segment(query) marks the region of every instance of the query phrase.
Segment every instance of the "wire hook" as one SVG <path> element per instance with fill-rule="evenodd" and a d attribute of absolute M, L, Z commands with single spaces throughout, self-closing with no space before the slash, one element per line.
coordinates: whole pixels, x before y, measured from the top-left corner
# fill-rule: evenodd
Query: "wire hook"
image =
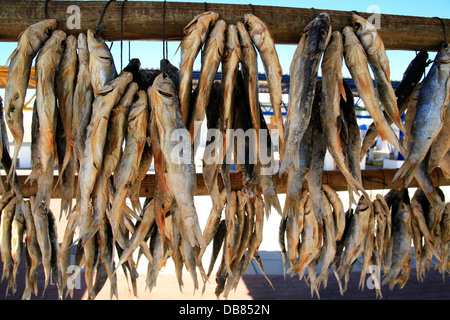
<path fill-rule="evenodd" d="M 444 38 L 444 42 L 442 46 L 444 48 L 445 48 L 449 45 L 448 44 L 446 37 L 446 27 L 444 22 L 441 18 L 437 17 L 433 17 L 439 20 L 441 22 L 443 30 Z"/>
<path fill-rule="evenodd" d="M 251 3 L 247 5 L 251 8 L 252 11 L 252 14 L 255 15 L 255 11 L 254 7 Z"/>
<path fill-rule="evenodd" d="M 207 2 L 204 2 L 204 11 L 207 12 L 208 11 Z"/>
<path fill-rule="evenodd" d="M 121 9 L 120 28 L 120 42 L 121 60 L 121 70 L 123 70 L 123 17 L 124 5 L 127 0 L 125 0 L 122 2 Z"/>
<path fill-rule="evenodd" d="M 166 9 L 166 0 L 163 3 L 163 30 L 162 34 L 163 46 L 163 59 L 166 60 L 167 54 L 167 44 L 165 38 L 165 27 Z M 161 67 L 161 71 L 164 75 L 165 71 L 165 63 L 163 63 Z"/>
<path fill-rule="evenodd" d="M 94 30 L 94 35 L 98 34 L 99 31 L 104 29 L 106 27 L 102 26 L 102 28 L 100 25 L 102 21 L 104 15 L 107 9 L 111 2 L 116 1 L 114 0 L 109 0 L 106 4 L 102 12 L 97 26 Z"/>
<path fill-rule="evenodd" d="M 313 11 L 314 17 L 315 19 L 318 15 L 316 9 L 313 7 L 310 9 Z"/>
<path fill-rule="evenodd" d="M 44 9 L 44 19 L 48 19 L 48 2 L 51 0 L 45 0 Z"/>

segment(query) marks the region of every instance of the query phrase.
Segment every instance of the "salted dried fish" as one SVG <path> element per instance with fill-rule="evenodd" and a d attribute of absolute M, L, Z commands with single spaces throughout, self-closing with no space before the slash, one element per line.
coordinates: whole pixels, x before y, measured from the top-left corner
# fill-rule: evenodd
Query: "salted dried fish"
<path fill-rule="evenodd" d="M 386 54 L 383 42 L 380 37 L 375 26 L 363 18 L 353 13 L 353 24 L 355 32 L 366 53 L 367 60 L 373 72 L 376 84 L 376 88 L 380 101 L 389 117 L 405 135 L 409 136 L 411 134 L 405 130 L 403 123 L 400 117 L 400 113 L 397 104 L 396 96 L 390 81 L 390 71 L 389 60 Z"/>
<path fill-rule="evenodd" d="M 276 125 L 279 132 L 280 152 L 280 157 L 283 162 L 285 140 L 285 135 L 283 123 L 281 107 L 282 103 L 282 90 L 281 83 L 282 71 L 275 45 L 274 38 L 270 30 L 265 23 L 253 14 L 248 13 L 244 15 L 244 23 L 253 42 L 261 57 L 267 78 L 271 103 L 274 111 Z"/>
<path fill-rule="evenodd" d="M 361 195 L 355 211 L 351 216 L 348 233 L 345 234 L 344 242 L 345 250 L 338 271 L 340 280 L 344 277 L 345 281 L 343 291 L 341 294 L 347 290 L 347 286 L 352 266 L 356 260 L 362 253 L 364 249 L 364 244 L 369 226 L 370 217 L 373 210 L 373 206 L 370 200 Z"/>
<path fill-rule="evenodd" d="M 397 98 L 397 105 L 399 109 L 399 113 L 402 114 L 408 109 L 408 104 L 405 103 L 419 83 L 429 63 L 428 57 L 428 53 L 424 51 L 420 51 L 408 66 L 404 74 L 401 82 L 394 92 Z M 367 130 L 361 147 L 360 159 L 362 159 L 378 135 L 378 130 L 373 122 Z M 389 124 L 393 122 L 392 121 L 384 110 L 383 112 Z M 410 132 L 409 128 L 405 129 Z"/>
<path fill-rule="evenodd" d="M 412 233 L 411 218 L 411 210 L 409 206 L 401 202 L 401 206 L 395 214 L 393 218 L 393 227 L 392 231 L 393 253 L 392 265 L 389 271 L 384 278 L 381 285 L 388 284 L 391 290 L 392 290 L 395 284 L 399 283 L 401 289 L 403 288 L 408 279 L 410 270 L 411 248 Z M 401 270 L 402 274 L 398 279 L 397 276 Z"/>
<path fill-rule="evenodd" d="M 103 39 L 95 37 L 97 36 L 92 29 L 87 29 L 87 41 L 89 53 L 89 70 L 91 78 L 91 83 L 94 96 L 95 97 L 99 96 L 99 92 L 103 87 L 105 85 L 117 77 L 117 73 L 112 55 L 108 47 Z"/>
<path fill-rule="evenodd" d="M 10 177 L 14 175 L 17 158 L 23 141 L 24 130 L 23 125 L 23 109 L 26 92 L 29 80 L 32 61 L 34 57 L 40 49 L 42 45 L 51 35 L 57 24 L 56 19 L 47 19 L 29 26 L 20 36 L 17 47 L 13 52 L 9 58 L 9 71 L 5 91 L 5 116 L 6 122 L 15 141 L 15 147 L 12 168 Z"/>
<path fill-rule="evenodd" d="M 286 146 L 280 170 L 280 174 L 285 173 L 290 167 L 298 168 L 298 151 L 300 143 L 311 117 L 312 112 L 314 95 L 316 90 L 316 83 L 318 70 L 320 61 L 331 36 L 331 28 L 329 15 L 326 13 L 321 13 L 305 27 L 291 63 L 290 70 L 290 74 L 291 82 L 289 92 L 289 106 L 287 118 Z"/>
<path fill-rule="evenodd" d="M 96 179 L 101 168 L 103 160 L 103 154 L 106 137 L 108 123 L 111 110 L 118 102 L 123 95 L 128 85 L 132 79 L 132 73 L 124 72 L 119 76 L 107 84 L 99 91 L 97 96 L 94 101 L 91 120 L 87 130 L 86 147 L 84 151 L 83 160 L 78 179 L 79 199 L 77 202 L 77 207 L 79 211 L 79 225 L 81 229 L 81 235 L 85 235 L 84 234 L 88 225 L 90 198 L 92 190 L 93 191 Z"/>
<path fill-rule="evenodd" d="M 117 172 L 114 176 L 114 185 L 116 190 L 110 214 L 112 218 L 111 225 L 112 225 L 114 238 L 117 239 L 117 235 L 118 229 L 121 223 L 122 209 L 124 204 L 130 187 L 137 177 L 138 172 L 138 168 L 146 140 L 147 135 L 148 113 L 148 97 L 145 91 L 141 90 L 137 93 L 138 99 L 133 104 L 130 109 L 127 122 L 127 135 L 125 143 L 125 148 L 119 163 Z"/>
<path fill-rule="evenodd" d="M 73 156 L 72 129 L 73 107 L 73 100 L 76 83 L 78 58 L 77 57 L 77 45 L 78 41 L 76 37 L 72 35 L 67 35 L 65 42 L 65 46 L 56 75 L 56 79 L 55 83 L 56 87 L 56 94 L 58 110 L 62 121 L 65 139 L 66 139 L 66 146 L 61 168 L 60 172 L 64 172 L 68 163 Z M 73 166 L 69 169 L 74 170 Z M 73 175 L 74 171 L 69 174 Z"/>
<path fill-rule="evenodd" d="M 77 171 L 80 166 L 83 157 L 84 143 L 86 136 L 86 129 L 90 120 L 92 109 L 92 104 L 94 97 L 91 82 L 91 77 L 89 67 L 89 53 L 86 34 L 80 33 L 77 40 L 78 64 L 76 83 L 73 96 L 72 117 L 72 139 L 74 156 L 77 161 Z"/>
<path fill-rule="evenodd" d="M 44 204 L 48 208 L 52 190 L 53 179 L 54 147 L 56 124 L 56 113 L 55 78 L 56 72 L 62 56 L 66 34 L 60 30 L 56 30 L 41 48 L 36 61 L 36 95 L 35 106 L 39 121 L 39 135 L 37 143 L 33 160 L 33 170 L 27 178 L 25 182 L 38 180 L 38 191 L 36 195 L 35 211 L 43 200 Z"/>
<path fill-rule="evenodd" d="M 181 58 L 179 74 L 180 83 L 179 88 L 180 105 L 183 122 L 188 126 L 189 116 L 189 109 L 192 86 L 192 72 L 193 64 L 201 48 L 205 42 L 208 36 L 210 26 L 218 19 L 219 15 L 212 11 L 208 11 L 195 16 L 193 19 L 183 30 L 186 35 L 180 43 L 181 53 Z"/>
<path fill-rule="evenodd" d="M 194 143 L 195 139 L 197 139 L 197 131 L 200 126 L 196 126 L 196 122 L 202 122 L 205 117 L 205 110 L 208 104 L 213 84 L 216 77 L 216 74 L 223 57 L 225 42 L 225 32 L 227 28 L 227 23 L 223 20 L 218 20 L 215 24 L 209 35 L 202 53 L 202 63 L 198 85 L 198 92 L 195 101 L 194 107 L 189 119 L 188 129 L 191 135 L 191 143 Z"/>
<path fill-rule="evenodd" d="M 16 198 L 12 198 L 1 213 L 0 238 L 1 258 L 3 265 L 2 276 L 1 281 L 8 280 L 8 286 L 6 291 L 6 295 L 8 295 L 9 288 L 12 283 L 11 272 L 12 274 L 14 262 L 12 255 L 11 239 L 12 227 L 12 223 L 14 218 L 14 214 L 16 202 Z"/>
<path fill-rule="evenodd" d="M 347 99 L 345 90 L 343 85 L 342 72 L 343 51 L 344 50 L 341 32 L 333 32 L 329 43 L 325 50 L 321 66 L 322 70 L 322 91 L 320 109 L 320 118 L 327 141 L 327 148 L 335 161 L 338 167 L 344 176 L 348 185 L 349 193 L 356 192 L 365 192 L 361 182 L 354 178 L 345 161 L 344 153 L 342 152 L 340 138 L 340 132 L 342 124 L 340 114 L 340 102 L 341 96 Z M 351 100 L 352 96 L 347 98 Z"/>
<path fill-rule="evenodd" d="M 405 187 L 410 183 L 431 145 L 436 139 L 443 125 L 446 111 L 450 98 L 450 83 L 449 79 L 450 73 L 450 49 L 448 46 L 439 51 L 429 72 L 423 81 L 422 87 L 419 94 L 417 105 L 417 110 L 412 128 L 412 132 L 413 139 L 410 152 L 407 158 L 394 177 L 393 181 L 405 177 Z"/>
<path fill-rule="evenodd" d="M 154 111 L 160 139 L 161 149 L 166 165 L 165 180 L 175 199 L 181 212 L 183 237 L 191 246 L 205 246 L 193 200 L 195 179 L 195 169 L 192 154 L 184 149 L 182 156 L 173 152 L 174 148 L 179 143 L 172 140 L 172 135 L 176 129 L 186 129 L 181 117 L 181 112 L 179 108 L 179 101 L 174 88 L 172 81 L 162 73 L 156 77 L 151 90 L 151 104 Z"/>

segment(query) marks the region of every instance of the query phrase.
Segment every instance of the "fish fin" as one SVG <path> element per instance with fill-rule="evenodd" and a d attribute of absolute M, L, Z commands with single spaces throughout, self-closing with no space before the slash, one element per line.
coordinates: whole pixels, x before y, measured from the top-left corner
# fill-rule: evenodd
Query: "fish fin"
<path fill-rule="evenodd" d="M 347 102 L 347 98 L 343 82 L 343 80 L 342 80 L 338 82 L 338 87 L 340 94 L 345 102 Z"/>
<path fill-rule="evenodd" d="M 11 54 L 8 58 L 6 62 L 6 65 L 10 65 L 9 64 L 14 57 L 16 56 L 18 52 L 18 48 L 16 48 Z"/>

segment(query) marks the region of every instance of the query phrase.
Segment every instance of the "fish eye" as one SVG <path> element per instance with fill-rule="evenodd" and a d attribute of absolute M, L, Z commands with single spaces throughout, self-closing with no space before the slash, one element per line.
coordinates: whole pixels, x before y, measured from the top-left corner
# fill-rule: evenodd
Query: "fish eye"
<path fill-rule="evenodd" d="M 52 29 L 49 27 L 47 27 L 45 31 L 46 36 L 47 35 L 50 35 L 52 33 Z"/>

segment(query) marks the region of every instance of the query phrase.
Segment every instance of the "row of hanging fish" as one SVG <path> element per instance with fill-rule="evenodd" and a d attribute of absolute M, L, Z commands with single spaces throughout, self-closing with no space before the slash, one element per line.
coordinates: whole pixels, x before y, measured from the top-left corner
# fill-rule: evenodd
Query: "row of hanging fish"
<path fill-rule="evenodd" d="M 197 15 L 184 29 L 186 35 L 180 44 L 181 62 L 179 69 L 166 60 L 161 61 L 160 70 L 153 72 L 140 68 L 139 59 L 133 59 L 118 75 L 111 53 L 103 40 L 91 30 L 74 37 L 56 29 L 56 20 L 46 20 L 31 26 L 22 34 L 16 51 L 12 54 L 5 98 L 5 119 L 16 143 L 13 159 L 8 154 L 6 127 L 2 124 L 2 163 L 8 174 L 2 198 L 6 242 L 10 225 L 22 223 L 25 246 L 26 259 L 27 271 L 24 299 L 38 294 L 35 269 L 41 262 L 45 271 L 45 288 L 52 279 L 57 283 L 60 298 L 74 291 L 66 287 L 69 267 L 84 267 L 89 299 L 93 299 L 109 278 L 111 297 L 117 294 L 116 270 L 121 267 L 130 278 L 135 295 L 137 272 L 133 254 L 139 249 L 138 261 L 143 254 L 148 261 L 147 286 L 150 290 L 155 286 L 158 274 L 169 258 L 173 259 L 181 290 L 183 266 L 188 270 L 197 289 L 197 268 L 205 286 L 221 251 L 222 257 L 216 276 L 216 295 L 227 297 L 254 259 L 264 273 L 258 249 L 262 241 L 264 215 L 268 216 L 273 208 L 281 215 L 280 242 L 286 232 L 287 254 L 292 273 L 302 276 L 308 267 L 312 290 L 317 293 L 321 282 L 325 284 L 331 267 L 339 274 L 338 280 L 348 276 L 355 258 L 363 253 L 365 261 L 372 257 L 369 240 L 341 242 L 348 228 L 368 229 L 371 220 L 366 217 L 356 228 L 350 221 L 373 206 L 362 184 L 359 160 L 366 144 L 361 143 L 351 90 L 342 79 L 341 71 L 344 60 L 353 78 L 360 96 L 374 120 L 373 141 L 378 133 L 406 156 L 416 140 L 414 121 L 402 123 L 399 116 L 407 108 L 411 120 L 415 96 L 420 101 L 425 82 L 418 84 L 426 65 L 427 53 L 420 53 L 405 73 L 401 87 L 394 93 L 389 81 L 389 66 L 382 42 L 372 25 L 360 17 L 354 15 L 354 26 L 331 32 L 330 16 L 323 12 L 304 29 L 290 68 L 291 85 L 287 120 L 282 122 L 281 68 L 271 32 L 261 19 L 245 13 L 243 21 L 228 24 L 212 11 Z M 268 167 L 260 151 L 269 149 L 269 158 L 273 160 L 273 146 L 270 138 L 261 146 L 260 129 L 268 129 L 259 107 L 257 59 L 258 53 L 263 63 L 279 136 L 281 173 L 287 172 L 286 203 L 281 208 L 272 174 L 263 173 Z M 22 110 L 32 60 L 36 54 L 36 94 L 32 125 L 32 154 L 33 170 L 26 182 L 38 184 L 36 196 L 24 201 L 15 173 L 15 162 L 23 137 Z M 206 119 L 208 128 L 221 132 L 221 139 L 207 139 L 207 146 L 219 146 L 203 156 L 203 177 L 213 203 L 205 228 L 201 230 L 194 202 L 196 179 L 194 156 L 199 122 Z M 436 242 L 436 238 L 445 227 L 445 203 L 429 178 L 430 166 L 419 166 L 414 176 L 429 203 L 426 215 L 428 231 L 438 245 L 442 262 L 448 241 Z M 358 204 L 353 214 L 336 213 L 339 201 L 334 190 L 322 184 L 323 161 L 327 148 L 347 181 L 351 203 Z M 55 162 L 58 168 L 62 195 L 60 216 L 64 214 L 68 221 L 61 246 L 55 245 L 55 220 L 50 208 Z M 230 141 L 227 129 L 255 129 L 257 144 L 245 143 L 244 161 L 239 161 L 238 141 Z M 14 290 L 17 273 L 14 258 L 8 260 L 13 241 L 2 246 L 3 276 Z M 139 194 L 140 184 L 153 161 L 155 170 L 156 192 L 141 205 Z M 180 150 L 181 163 L 174 160 L 173 153 L 180 146 L 171 137 L 179 129 L 189 130 L 192 150 L 187 154 Z M 232 190 L 230 178 L 231 163 L 225 160 L 233 155 L 237 171 L 242 173 L 242 190 Z M 202 56 L 200 77 L 196 88 L 192 87 L 192 65 L 200 51 Z M 410 139 L 401 145 L 389 124 L 394 122 Z M 212 242 L 213 251 L 207 273 L 203 267 L 202 255 Z M 341 262 L 335 262 L 339 249 L 350 253 L 353 246 L 359 250 Z M 323 266 L 316 280 L 312 278 L 319 259 Z M 368 70 L 368 62 L 375 74 L 376 90 Z M 222 81 L 214 81 L 220 65 L 222 69 Z M 319 82 L 316 75 L 321 65 L 323 78 Z M 72 246 L 76 246 L 75 260 L 71 261 Z M 443 166 L 444 155 L 433 164 Z M 443 58 L 434 60 L 436 65 L 446 62 Z M 430 84 L 428 90 L 438 90 L 437 85 Z M 448 266 L 442 263 L 443 275 Z"/>
<path fill-rule="evenodd" d="M 441 222 L 430 233 L 430 226 L 433 222 L 430 203 L 422 191 L 418 188 L 411 199 L 407 189 L 397 190 L 393 189 L 384 196 L 377 194 L 373 202 L 362 196 L 355 208 L 344 212 L 344 206 L 337 193 L 327 185 L 322 184 L 325 214 L 322 226 L 315 217 L 311 195 L 307 189 L 303 191 L 299 200 L 299 210 L 283 219 L 280 224 L 279 240 L 285 269 L 288 263 L 291 276 L 298 275 L 300 280 L 304 277 L 311 290 L 311 295 L 320 298 L 319 289 L 327 287 L 330 271 L 332 269 L 342 295 L 346 292 L 349 279 L 355 263 L 360 262 L 361 273 L 359 288 L 363 290 L 367 279 L 367 273 L 371 273 L 374 285 L 376 297 L 382 298 L 381 286 L 388 285 L 391 290 L 397 285 L 401 290 L 409 279 L 411 268 L 411 257 L 414 257 L 418 281 L 424 281 L 426 273 L 433 265 L 442 275 L 444 281 L 449 272 L 450 262 L 450 231 L 450 204 L 447 203 Z M 439 190 L 440 197 L 444 201 L 444 194 Z"/>
<path fill-rule="evenodd" d="M 441 246 L 439 255 L 432 244 L 427 249 L 427 255 L 420 257 L 420 252 L 416 256 L 421 277 L 424 273 L 424 265 L 431 263 L 430 252 L 440 261 L 439 268 L 444 277 L 448 271 L 448 236 L 441 233 L 446 227 L 445 201 L 433 184 L 429 174 L 437 165 L 441 165 L 445 174 L 444 156 L 448 151 L 446 130 L 439 131 L 445 118 L 449 88 L 436 83 L 437 79 L 445 84 L 448 79 L 448 46 L 443 46 L 425 79 L 419 83 L 429 62 L 427 52 L 420 52 L 407 68 L 399 88 L 394 92 L 390 82 L 389 62 L 382 41 L 373 25 L 357 15 L 353 15 L 353 25 L 345 27 L 341 32 L 332 30 L 330 19 L 326 13 L 321 13 L 304 28 L 290 67 L 289 109 L 284 127 L 285 150 L 280 169 L 281 173 L 287 172 L 286 200 L 280 225 L 279 240 L 285 266 L 289 262 L 289 271 L 302 279 L 307 268 L 311 293 L 319 295 L 320 285 L 326 286 L 328 276 L 332 267 L 342 293 L 346 290 L 350 272 L 355 261 L 362 255 L 362 273 L 360 287 L 364 285 L 365 271 L 376 257 L 380 268 L 384 266 L 386 276 L 383 284 L 405 283 L 409 274 L 409 260 L 397 261 L 396 268 L 382 262 L 388 250 L 374 245 L 374 241 L 382 241 L 386 222 L 377 220 L 380 203 L 372 204 L 369 196 L 362 186 L 360 162 L 378 134 L 393 145 L 406 158 L 405 167 L 414 162 L 415 166 L 406 180 L 399 184 L 399 189 L 408 186 L 413 176 L 417 180 L 422 201 L 428 202 L 423 207 L 427 213 L 425 219 L 422 215 L 422 226 L 416 240 L 434 237 L 429 243 L 437 243 Z M 324 159 L 327 149 L 347 182 L 350 202 L 348 212 L 344 214 L 342 205 L 335 191 L 322 183 Z M 362 142 L 355 115 L 353 93 L 341 76 L 343 61 L 351 74 L 360 98 L 374 121 Z M 411 255 L 411 239 L 406 231 L 393 237 L 394 252 L 404 252 L 403 259 Z M 421 162 L 432 144 L 435 151 L 434 161 L 429 164 Z M 398 138 L 391 126 L 392 122 L 406 135 L 403 144 Z M 384 215 L 395 222 L 398 209 L 386 210 Z M 433 115 L 426 116 L 433 107 L 441 118 L 435 126 Z M 405 269 L 401 280 L 395 280 L 401 268 Z M 320 66 L 322 71 L 322 81 L 316 78 Z M 406 120 L 402 123 L 400 115 L 407 110 Z M 369 72 L 369 65 L 375 77 L 375 87 Z M 420 159 L 416 156 L 421 148 L 424 153 Z M 402 176 L 404 170 L 400 169 L 395 178 Z M 421 250 L 423 246 L 419 242 L 414 249 Z M 435 134 L 430 137 L 426 127 Z M 355 200 L 354 193 L 359 196 L 359 202 Z M 350 209 L 357 203 L 356 209 Z"/>
<path fill-rule="evenodd" d="M 257 252 L 261 242 L 264 212 L 269 213 L 272 205 L 281 213 L 272 176 L 261 177 L 264 198 L 256 187 L 259 182 L 258 167 L 252 164 L 242 166 L 246 180 L 244 189 L 236 193 L 229 184 L 230 165 L 205 165 L 204 173 L 213 201 L 213 209 L 205 230 L 201 230 L 193 200 L 196 182 L 193 154 L 186 165 L 174 162 L 171 153 L 176 143 L 170 139 L 176 129 L 193 129 L 186 117 L 186 104 L 192 121 L 204 120 L 207 105 L 208 126 L 225 131 L 236 126 L 247 130 L 255 120 L 267 129 L 257 101 L 257 82 L 249 89 L 246 84 L 257 79 L 256 54 L 248 28 L 254 19 L 257 27 L 264 26 L 262 31 L 271 34 L 263 22 L 253 16 L 246 17 L 247 27 L 242 23 L 227 26 L 213 11 L 196 16 L 186 28 L 186 37 L 181 43 L 182 61 L 180 71 L 166 60 L 161 61 L 162 73 L 142 70 L 138 59 L 133 59 L 121 73 L 117 74 L 112 56 L 104 41 L 88 29 L 87 35 L 80 33 L 78 39 L 57 29 L 55 20 L 46 20 L 31 26 L 23 34 L 11 60 L 9 85 L 20 68 L 29 68 L 36 53 L 37 90 L 32 123 L 32 153 L 33 169 L 26 182 L 38 184 L 36 197 L 25 201 L 20 195 L 20 185 L 11 184 L 16 195 L 11 203 L 18 203 L 15 217 L 27 222 L 26 240 L 32 243 L 23 249 L 32 259 L 27 259 L 26 288 L 22 298 L 29 299 L 32 293 L 37 294 L 36 268 L 42 262 L 45 272 L 45 289 L 53 279 L 58 286 L 59 298 L 63 297 L 69 275 L 66 271 L 75 266 L 84 267 L 89 298 L 94 298 L 108 278 L 111 284 L 111 296 L 117 295 L 116 269 L 121 266 L 129 273 L 135 294 L 137 273 L 131 256 L 138 247 L 149 261 L 147 285 L 150 290 L 156 283 L 157 275 L 167 259 L 173 257 L 182 287 L 181 271 L 184 266 L 189 270 L 197 288 L 197 267 L 205 282 L 213 267 L 213 262 L 207 276 L 200 261 L 207 245 L 214 240 L 214 246 L 225 246 L 220 278 L 227 279 L 226 292 L 236 285 L 254 257 L 260 263 Z M 50 208 L 55 162 L 57 162 L 62 193 L 60 218 L 64 213 L 68 221 L 61 246 L 55 245 L 55 220 Z M 153 160 L 155 165 L 156 191 L 152 199 L 147 199 L 143 209 L 139 197 L 139 187 Z M 5 114 L 10 131 L 15 126 L 23 132 L 23 124 L 12 121 L 14 111 L 21 116 L 23 105 L 14 108 L 10 102 L 12 89 L 7 89 Z M 192 93 L 191 82 L 193 60 L 203 46 L 203 64 L 199 87 Z M 31 52 L 22 49 L 22 43 L 33 43 L 26 36 L 40 32 L 45 34 Z M 11 277 L 10 264 L 5 263 L 3 276 L 15 288 L 16 270 Z M 217 69 L 222 62 L 223 82 L 214 82 Z M 221 196 L 217 179 L 220 170 L 225 186 Z M 220 241 L 219 225 L 225 226 L 228 231 Z M 8 179 L 14 179 L 15 166 L 10 166 Z M 71 261 L 72 245 L 76 245 L 75 261 Z M 26 52 L 28 59 L 21 63 L 16 60 Z M 117 252 L 118 266 L 114 265 L 114 246 Z M 21 137 L 14 136 L 18 152 Z M 38 217 L 47 223 L 37 225 Z M 73 289 L 67 288 L 66 294 L 73 294 Z M 237 105 L 243 112 L 233 112 Z M 72 209 L 72 197 L 77 201 Z M 238 70 L 243 56 L 242 70 Z M 6 131 L 1 134 L 8 141 Z M 132 208 L 125 203 L 129 198 Z M 244 113 L 253 117 L 243 118 Z M 223 209 L 226 213 L 222 220 Z"/>

